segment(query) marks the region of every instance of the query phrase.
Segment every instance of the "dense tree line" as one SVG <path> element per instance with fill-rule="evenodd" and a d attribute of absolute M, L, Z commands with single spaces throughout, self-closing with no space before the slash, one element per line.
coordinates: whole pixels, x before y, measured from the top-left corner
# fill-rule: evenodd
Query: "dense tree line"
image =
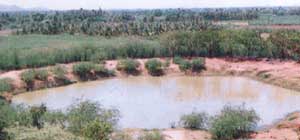
<path fill-rule="evenodd" d="M 34 12 L 18 12 L 0 13 L 0 28 L 4 28 L 17 29 L 17 34 L 29 34 L 33 33 L 44 34 L 53 34 L 68 33 L 72 34 L 79 33 L 93 35 L 111 36 L 124 34 L 129 35 L 157 35 L 164 32 L 181 30 L 188 31 L 197 31 L 211 27 L 211 21 L 226 20 L 248 20 L 257 19 L 260 13 L 267 11 L 262 8 L 231 8 L 227 9 L 219 8 L 217 9 L 172 9 L 140 10 L 126 10 L 104 11 L 100 9 L 98 10 L 84 10 L 56 11 Z M 290 13 L 284 10 L 284 13 L 293 14 L 297 12 Z"/>
<path fill-rule="evenodd" d="M 142 58 L 165 57 L 183 56 L 184 57 L 194 56 L 207 57 L 232 57 L 255 58 L 274 58 L 299 60 L 300 52 L 299 46 L 300 42 L 300 32 L 296 31 L 276 31 L 270 32 L 268 38 L 262 38 L 262 31 L 248 30 L 205 30 L 203 31 L 188 31 L 167 33 L 160 36 L 159 39 L 149 40 L 141 38 L 132 39 L 124 39 L 128 40 L 122 43 L 114 43 L 115 38 L 111 38 L 111 44 L 106 43 L 94 45 L 85 44 L 78 46 L 63 47 L 57 46 L 58 47 L 24 48 L 0 48 L 0 69 L 5 70 L 38 67 L 50 65 L 54 65 L 57 63 L 66 63 L 82 61 L 89 61 L 100 62 L 107 59 L 130 58 Z"/>

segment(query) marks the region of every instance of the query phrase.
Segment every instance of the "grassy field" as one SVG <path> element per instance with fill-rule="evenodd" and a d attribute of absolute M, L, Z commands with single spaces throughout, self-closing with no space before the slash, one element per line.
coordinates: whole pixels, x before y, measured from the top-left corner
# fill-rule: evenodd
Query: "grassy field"
<path fill-rule="evenodd" d="M 295 15 L 283 16 L 267 15 L 260 15 L 258 19 L 256 20 L 250 20 L 249 23 L 251 25 L 300 25 L 300 16 Z"/>
<path fill-rule="evenodd" d="M 122 45 L 127 43 L 131 41 L 131 40 L 140 39 L 137 37 L 122 37 L 106 38 L 98 36 L 75 35 L 74 35 L 65 34 L 61 35 L 16 35 L 4 36 L 0 36 L 0 48 L 30 48 L 51 47 L 60 47 L 58 48 L 67 47 L 72 47 L 89 45 L 94 46 L 99 46 L 99 47 L 103 46 Z"/>

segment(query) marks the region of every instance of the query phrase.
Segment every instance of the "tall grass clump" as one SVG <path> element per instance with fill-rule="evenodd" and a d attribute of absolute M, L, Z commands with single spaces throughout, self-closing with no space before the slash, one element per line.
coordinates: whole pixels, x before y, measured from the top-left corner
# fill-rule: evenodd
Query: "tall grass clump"
<path fill-rule="evenodd" d="M 151 59 L 147 61 L 145 65 L 146 69 L 147 69 L 149 74 L 153 76 L 159 76 L 163 75 L 164 71 L 162 66 L 162 62 L 160 60 L 156 59 Z"/>
<path fill-rule="evenodd" d="M 58 65 L 54 66 L 51 70 L 54 76 L 54 78 L 61 79 L 66 79 L 67 69 L 66 67 Z"/>
<path fill-rule="evenodd" d="M 95 120 L 91 122 L 82 130 L 83 136 L 92 140 L 108 140 L 108 139 L 113 131 L 113 127 L 110 123 L 98 120 Z"/>
<path fill-rule="evenodd" d="M 184 59 L 182 57 L 176 56 L 173 58 L 173 63 L 176 64 L 180 64 Z"/>
<path fill-rule="evenodd" d="M 207 124 L 208 120 L 208 115 L 205 113 L 197 113 L 193 112 L 193 113 L 185 115 L 183 115 L 180 119 L 180 125 L 184 127 L 184 128 L 191 129 L 198 129 L 202 130 L 206 129 Z"/>
<path fill-rule="evenodd" d="M 213 118 L 210 130 L 209 130 L 213 136 L 214 139 L 218 140 L 222 139 L 223 140 L 229 140 L 247 137 L 249 133 L 253 131 L 256 127 L 259 120 L 259 118 L 255 111 L 247 109 L 243 106 L 225 106 L 222 110 L 220 114 L 213 117 Z"/>
<path fill-rule="evenodd" d="M 192 65 L 192 71 L 195 72 L 200 72 L 205 69 L 205 59 L 203 58 L 195 58 L 197 59 L 193 59 L 192 62 L 191 67 Z"/>
<path fill-rule="evenodd" d="M 79 76 L 81 80 L 89 80 L 87 79 L 91 78 L 92 74 L 92 70 L 95 68 L 95 64 L 90 62 L 81 62 L 77 64 L 74 64 L 73 67 L 73 73 Z"/>
<path fill-rule="evenodd" d="M 179 64 L 179 68 L 180 70 L 185 72 L 191 69 L 192 67 L 192 63 L 187 60 L 181 60 L 181 62 Z"/>
<path fill-rule="evenodd" d="M 27 90 L 31 90 L 32 89 L 34 85 L 35 75 L 35 71 L 33 70 L 27 70 L 25 71 L 20 74 L 21 80 L 25 82 L 26 84 Z"/>
<path fill-rule="evenodd" d="M 35 70 L 35 78 L 39 80 L 46 81 L 48 78 L 49 74 L 47 70 L 45 69 L 41 69 L 39 70 Z"/>
<path fill-rule="evenodd" d="M 128 74 L 136 75 L 139 74 L 139 69 L 138 69 L 140 65 L 140 62 L 136 60 L 130 59 L 126 59 L 124 60 L 120 60 L 117 65 L 117 68 L 118 70 L 126 72 Z"/>
<path fill-rule="evenodd" d="M 2 78 L 4 79 L 0 79 L 0 93 L 7 92 L 11 92 L 12 91 L 14 87 L 13 86 L 13 80 L 10 78 Z"/>
<path fill-rule="evenodd" d="M 104 67 L 106 66 L 103 65 L 95 65 L 94 70 L 93 70 L 96 75 L 97 76 L 102 77 L 106 77 L 115 76 L 115 70 L 110 70 Z"/>

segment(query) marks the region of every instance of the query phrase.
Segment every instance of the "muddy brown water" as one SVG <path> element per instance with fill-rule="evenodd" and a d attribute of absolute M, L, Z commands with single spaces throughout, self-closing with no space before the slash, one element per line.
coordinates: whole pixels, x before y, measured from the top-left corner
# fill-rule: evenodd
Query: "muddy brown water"
<path fill-rule="evenodd" d="M 129 78 L 111 79 L 99 81 L 80 83 L 64 87 L 49 89 L 22 94 L 14 97 L 13 104 L 19 104 L 36 105 L 44 103 L 51 109 L 65 109 L 70 105 L 76 102 L 86 100 L 97 101 L 107 108 L 113 107 L 119 109 L 122 116 L 119 123 L 120 127 L 125 128 L 169 128 L 172 123 L 178 121 L 181 115 L 196 111 L 200 112 L 203 111 L 208 113 L 213 116 L 220 111 L 224 105 L 240 105 L 245 104 L 246 108 L 254 108 L 261 118 L 259 125 L 267 125 L 283 117 L 287 114 L 300 109 L 300 93 L 298 92 L 282 88 L 245 78 L 239 77 L 131 77 Z"/>

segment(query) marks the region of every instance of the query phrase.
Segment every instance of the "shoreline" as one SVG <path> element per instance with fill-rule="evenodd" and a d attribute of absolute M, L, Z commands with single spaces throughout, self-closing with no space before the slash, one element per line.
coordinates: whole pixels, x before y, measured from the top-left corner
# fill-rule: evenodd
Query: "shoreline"
<path fill-rule="evenodd" d="M 193 73 L 187 73 L 181 72 L 177 64 L 171 63 L 169 67 L 165 71 L 165 76 L 232 76 L 245 77 L 254 80 L 280 87 L 296 91 L 300 91 L 300 65 L 295 61 L 282 61 L 274 60 L 268 61 L 264 60 L 256 61 L 252 60 L 240 61 L 229 61 L 225 59 L 221 58 L 206 58 L 206 70 L 202 72 L 197 74 Z M 9 99 L 15 95 L 21 94 L 23 93 L 52 88 L 66 86 L 71 84 L 85 82 L 101 80 L 117 78 L 125 78 L 132 75 L 126 74 L 117 70 L 116 71 L 117 60 L 108 60 L 105 64 L 106 68 L 111 70 L 115 69 L 117 74 L 115 76 L 106 78 L 98 78 L 91 80 L 86 81 L 82 81 L 76 76 L 72 72 L 72 66 L 77 63 L 64 64 L 60 64 L 66 67 L 68 71 L 66 77 L 72 82 L 69 84 L 65 84 L 59 83 L 53 80 L 53 77 L 50 76 L 47 81 L 41 81 L 35 80 L 33 90 L 27 92 L 25 83 L 21 80 L 19 76 L 21 72 L 26 70 L 26 69 L 10 71 L 6 72 L 0 74 L 0 78 L 10 78 L 14 80 L 13 84 L 14 88 L 13 92 L 8 93 L 4 93 L 3 96 Z M 149 59 L 137 59 L 141 64 L 140 68 L 141 74 L 132 77 L 145 76 L 150 76 L 144 66 L 145 62 Z M 48 67 L 38 68 L 39 69 L 49 69 L 55 66 L 46 66 Z M 158 58 L 162 61 L 166 61 L 166 58 Z"/>

